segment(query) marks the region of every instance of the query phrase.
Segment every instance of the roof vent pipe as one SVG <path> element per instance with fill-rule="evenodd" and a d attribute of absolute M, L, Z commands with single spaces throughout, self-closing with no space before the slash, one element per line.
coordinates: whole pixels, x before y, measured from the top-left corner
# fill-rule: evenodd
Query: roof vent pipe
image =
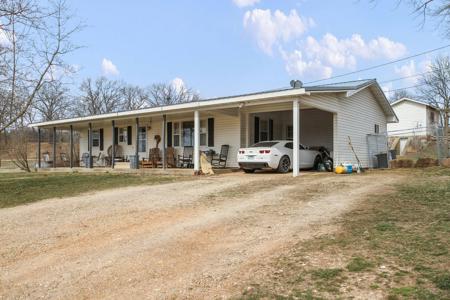
<path fill-rule="evenodd" d="M 295 89 L 298 89 L 303 87 L 303 85 L 302 81 L 298 80 L 291 80 L 290 83 L 291 87 Z"/>

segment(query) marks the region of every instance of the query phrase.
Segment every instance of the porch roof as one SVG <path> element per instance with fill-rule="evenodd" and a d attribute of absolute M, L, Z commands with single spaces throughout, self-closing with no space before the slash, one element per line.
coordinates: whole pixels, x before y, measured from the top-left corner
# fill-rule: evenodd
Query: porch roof
<path fill-rule="evenodd" d="M 57 120 L 30 124 L 30 127 L 46 127 L 67 126 L 71 124 L 110 120 L 116 120 L 136 117 L 149 116 L 187 112 L 199 109 L 216 109 L 236 107 L 240 107 L 250 102 L 262 102 L 277 98 L 289 98 L 301 96 L 306 96 L 318 93 L 345 93 L 350 96 L 367 87 L 372 87 L 375 95 L 381 106 L 385 112 L 388 119 L 398 120 L 393 110 L 379 85 L 375 79 L 361 80 L 329 84 L 305 86 L 301 88 L 293 88 L 291 87 L 232 96 L 207 99 L 192 102 L 140 109 L 136 110 L 123 111 L 87 116 Z"/>

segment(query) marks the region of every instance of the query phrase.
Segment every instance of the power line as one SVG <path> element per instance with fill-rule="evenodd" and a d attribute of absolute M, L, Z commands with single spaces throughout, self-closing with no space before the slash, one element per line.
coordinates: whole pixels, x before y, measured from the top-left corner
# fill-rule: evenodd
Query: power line
<path fill-rule="evenodd" d="M 384 93 L 389 93 L 397 91 L 410 89 L 415 88 L 426 85 L 427 84 L 420 84 L 416 85 L 407 87 L 400 88 L 389 90 L 384 90 Z"/>
<path fill-rule="evenodd" d="M 314 83 L 325 81 L 342 77 L 355 74 L 366 71 L 371 70 L 400 62 L 413 58 L 420 56 L 437 51 L 450 47 L 450 44 L 447 45 L 429 50 L 409 56 L 404 58 L 391 61 L 381 64 L 362 69 L 330 77 L 305 83 L 305 84 L 309 84 Z"/>
<path fill-rule="evenodd" d="M 418 73 L 413 75 L 402 77 L 392 79 L 379 82 L 379 84 L 382 84 L 392 82 L 399 81 L 405 79 L 412 78 L 424 75 L 433 72 L 431 71 L 426 71 L 428 72 Z"/>

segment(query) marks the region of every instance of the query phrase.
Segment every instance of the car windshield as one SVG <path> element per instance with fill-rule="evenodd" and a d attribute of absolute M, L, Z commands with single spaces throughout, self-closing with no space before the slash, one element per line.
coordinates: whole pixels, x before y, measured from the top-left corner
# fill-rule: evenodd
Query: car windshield
<path fill-rule="evenodd" d="M 264 142 L 260 142 L 253 145 L 250 147 L 270 147 L 268 148 L 272 147 L 278 143 L 279 142 L 275 142 L 268 141 Z"/>

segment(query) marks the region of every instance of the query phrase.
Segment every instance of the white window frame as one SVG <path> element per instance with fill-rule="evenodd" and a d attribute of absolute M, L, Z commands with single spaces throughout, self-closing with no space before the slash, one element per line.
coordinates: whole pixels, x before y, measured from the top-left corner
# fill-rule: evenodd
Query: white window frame
<path fill-rule="evenodd" d="M 93 149 L 95 147 L 99 147 L 100 145 L 100 131 L 98 130 L 92 130 L 92 145 Z"/>
<path fill-rule="evenodd" d="M 176 147 L 180 147 L 181 145 L 181 124 L 183 124 L 179 121 L 175 122 L 172 122 L 173 126 L 172 136 L 173 146 Z M 178 127 L 178 130 L 176 130 L 176 127 Z"/>
<path fill-rule="evenodd" d="M 127 136 L 128 132 L 128 128 L 126 127 L 120 127 L 118 130 L 118 143 L 125 144 L 129 143 L 128 142 Z"/>
<path fill-rule="evenodd" d="M 138 130 L 138 152 L 142 152 L 140 153 L 144 152 L 144 154 L 147 150 L 147 128 L 145 127 L 139 127 Z M 143 143 L 143 146 L 144 150 L 142 151 L 141 146 L 142 146 L 141 143 Z M 142 130 L 143 128 L 143 132 Z"/>

